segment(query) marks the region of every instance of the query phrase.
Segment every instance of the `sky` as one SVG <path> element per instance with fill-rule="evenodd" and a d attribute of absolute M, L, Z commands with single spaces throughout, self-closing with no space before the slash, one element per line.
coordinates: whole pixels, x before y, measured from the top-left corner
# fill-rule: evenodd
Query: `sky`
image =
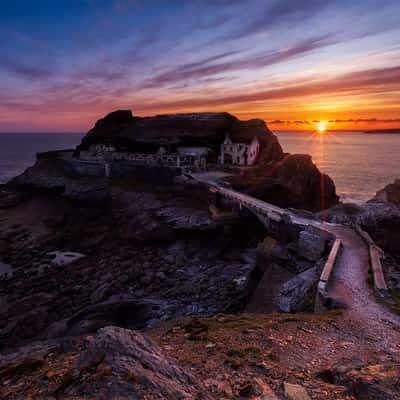
<path fill-rule="evenodd" d="M 314 129 L 321 120 L 331 129 L 368 129 L 400 127 L 400 0 L 323 0 L 35 0 L 3 0 L 0 5 L 0 131 L 88 131 L 101 116 L 118 109 L 130 109 L 139 116 L 181 112 L 227 111 L 242 119 L 261 118 L 274 130 Z"/>

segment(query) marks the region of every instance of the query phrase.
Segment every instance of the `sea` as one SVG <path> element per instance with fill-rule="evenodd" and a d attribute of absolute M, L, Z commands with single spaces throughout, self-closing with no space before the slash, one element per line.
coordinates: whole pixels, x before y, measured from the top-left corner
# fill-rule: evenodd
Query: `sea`
<path fill-rule="evenodd" d="M 298 131 L 281 131 L 276 133 L 285 152 L 305 154 L 310 154 L 320 169 L 332 177 L 336 185 L 337 191 L 342 201 L 362 203 L 373 197 L 377 191 L 400 177 L 400 134 L 370 134 L 352 131 L 346 132 L 327 132 L 322 135 L 314 132 Z M 50 150 L 74 148 L 85 134 L 81 133 L 0 133 L 0 183 L 5 183 L 14 176 L 18 175 L 34 163 L 36 153 Z"/>

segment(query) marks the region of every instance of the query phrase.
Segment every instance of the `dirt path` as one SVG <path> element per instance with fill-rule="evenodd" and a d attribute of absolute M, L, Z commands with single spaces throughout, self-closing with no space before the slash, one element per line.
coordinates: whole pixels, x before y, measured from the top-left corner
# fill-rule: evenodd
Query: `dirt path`
<path fill-rule="evenodd" d="M 400 344 L 400 316 L 395 314 L 390 311 L 382 304 L 378 303 L 374 295 L 373 290 L 368 284 L 368 277 L 369 261 L 368 248 L 356 232 L 347 227 L 321 224 L 320 227 L 334 234 L 342 240 L 343 248 L 335 267 L 332 282 L 328 289 L 330 296 L 345 303 L 347 307 L 343 317 L 357 322 L 367 333 L 381 339 L 376 344 L 383 348 L 393 345 L 395 340 Z"/>

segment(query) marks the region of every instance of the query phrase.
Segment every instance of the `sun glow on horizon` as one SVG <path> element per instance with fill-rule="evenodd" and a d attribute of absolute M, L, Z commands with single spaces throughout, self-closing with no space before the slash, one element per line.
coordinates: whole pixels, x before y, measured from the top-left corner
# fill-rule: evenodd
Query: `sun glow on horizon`
<path fill-rule="evenodd" d="M 317 125 L 317 131 L 321 134 L 325 133 L 327 129 L 327 122 L 325 121 L 320 121 Z"/>

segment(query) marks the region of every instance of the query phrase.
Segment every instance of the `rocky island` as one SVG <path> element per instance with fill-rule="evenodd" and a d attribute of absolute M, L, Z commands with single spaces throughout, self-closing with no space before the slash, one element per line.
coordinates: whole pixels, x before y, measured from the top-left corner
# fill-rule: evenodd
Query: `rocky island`
<path fill-rule="evenodd" d="M 199 113 L 136 117 L 128 109 L 111 113 L 98 121 L 76 148 L 37 154 L 36 164 L 0 188 L 0 260 L 8 267 L 0 268 L 0 397 L 6 399 L 30 398 L 54 399 L 397 399 L 400 380 L 400 320 L 398 316 L 400 213 L 399 181 L 390 185 L 364 206 L 340 204 L 332 179 L 317 169 L 310 156 L 285 153 L 274 135 L 262 120 L 241 121 L 228 113 Z"/>

